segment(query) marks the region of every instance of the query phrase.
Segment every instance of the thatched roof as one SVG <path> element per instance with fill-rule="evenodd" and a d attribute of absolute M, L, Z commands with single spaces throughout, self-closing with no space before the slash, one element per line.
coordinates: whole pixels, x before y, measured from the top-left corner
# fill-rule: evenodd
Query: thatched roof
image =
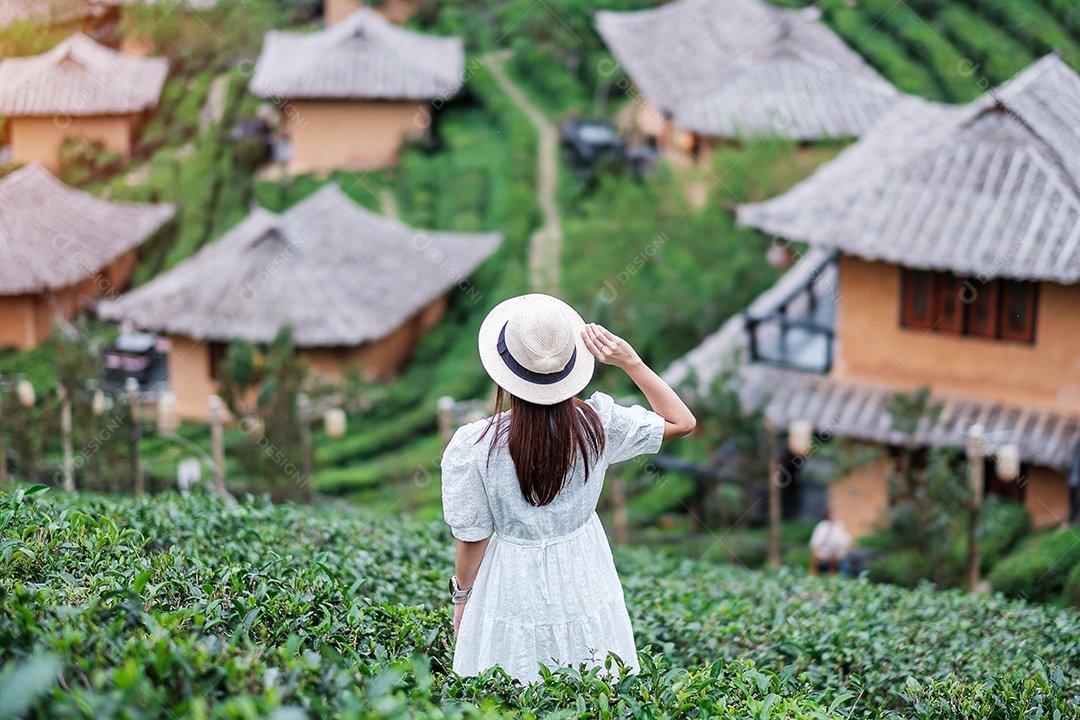
<path fill-rule="evenodd" d="M 71 286 L 97 273 L 123 254 L 139 246 L 175 214 L 173 205 L 143 205 L 109 202 L 67 186 L 37 164 L 24 167 L 0 179 L 0 294 L 9 295 L 37 293 Z"/>
<path fill-rule="evenodd" d="M 597 12 L 595 24 L 612 53 L 646 98 L 670 116 L 678 127 L 714 137 L 738 137 L 772 135 L 804 140 L 861 135 L 901 94 L 810 13 L 780 9 L 762 0 L 678 0 L 652 9 L 630 12 Z"/>
<path fill-rule="evenodd" d="M 0 30 L 18 22 L 25 22 L 37 25 L 64 23 L 90 16 L 95 12 L 90 0 L 3 0 L 0 4 Z"/>
<path fill-rule="evenodd" d="M 733 316 L 696 348 L 667 367 L 662 376 L 670 385 L 685 387 L 689 394 L 707 393 L 710 384 L 727 371 L 745 410 L 762 405 L 777 429 L 786 429 L 793 420 L 810 420 L 817 431 L 882 444 L 900 444 L 906 439 L 894 429 L 887 406 L 897 389 L 880 383 L 832 380 L 827 375 L 782 368 L 750 360 L 743 314 Z M 1017 442 L 1023 461 L 1067 471 L 1080 438 L 1080 416 L 1052 410 L 936 393 L 936 400 L 941 400 L 941 411 L 935 422 L 923 420 L 912 439 L 921 446 L 966 448 L 968 431 L 976 424 L 982 425 L 985 435 L 996 443 Z M 747 310 L 748 315 L 764 316 L 790 295 L 797 286 L 812 281 L 819 297 L 836 296 L 837 286 L 835 266 L 828 262 L 829 252 L 813 248 L 771 288 L 756 299 Z M 788 306 L 791 317 L 799 317 L 807 311 L 804 295 Z"/>
<path fill-rule="evenodd" d="M 301 34 L 272 31 L 267 34 L 250 87 L 251 92 L 261 97 L 328 99 L 386 99 L 419 100 L 451 97 L 461 88 L 464 68 L 464 50 L 460 38 L 428 36 L 401 28 L 365 6 L 333 27 L 309 34 Z"/>
<path fill-rule="evenodd" d="M 158 102 L 168 71 L 167 59 L 161 58 L 139 58 L 126 55 L 103 46 L 78 32 L 44 54 L 22 58 L 9 58 L 0 63 L 0 116 L 82 116 L 133 113 L 153 108 Z"/>
<path fill-rule="evenodd" d="M 462 234 L 419 230 L 380 216 L 357 205 L 334 184 L 329 184 L 282 215 L 259 208 L 220 239 L 145 285 L 98 307 L 103 319 L 126 320 L 155 331 L 223 342 L 238 339 L 268 343 L 284 325 L 292 325 L 295 343 L 300 347 L 356 346 L 385 337 L 420 310 L 458 284 L 499 247 L 500 234 Z"/>
<path fill-rule="evenodd" d="M 1053 54 L 1038 61 L 1003 86 L 964 106 L 945 106 L 908 97 L 883 116 L 869 133 L 785 194 L 761 203 L 740 206 L 738 220 L 771 233 L 870 259 L 984 277 L 996 276 L 1076 283 L 1080 275 L 1080 77 Z"/>

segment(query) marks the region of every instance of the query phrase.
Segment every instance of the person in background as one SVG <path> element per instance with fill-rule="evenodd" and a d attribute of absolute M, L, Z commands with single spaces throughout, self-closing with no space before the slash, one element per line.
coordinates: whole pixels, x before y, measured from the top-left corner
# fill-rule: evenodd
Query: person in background
<path fill-rule="evenodd" d="M 829 508 L 826 512 L 824 519 L 818 523 L 813 532 L 810 542 L 812 557 L 812 569 L 818 573 L 834 575 L 839 571 L 845 568 L 847 559 L 852 547 L 852 540 L 843 523 L 837 516 L 835 510 Z"/>

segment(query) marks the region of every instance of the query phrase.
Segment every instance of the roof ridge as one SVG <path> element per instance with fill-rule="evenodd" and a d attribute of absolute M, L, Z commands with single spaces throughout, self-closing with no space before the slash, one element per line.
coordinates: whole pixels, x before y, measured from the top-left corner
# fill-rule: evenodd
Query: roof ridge
<path fill-rule="evenodd" d="M 1018 101 L 1025 98 L 1037 87 L 1037 83 L 1045 75 L 1055 72 L 1064 72 L 1066 78 L 1072 80 L 1073 88 L 1062 88 L 1060 84 L 1055 84 L 1058 92 L 1072 90 L 1076 103 L 1080 105 L 1080 76 L 1069 66 L 1065 63 L 1055 51 L 1048 54 L 1033 63 L 999 86 L 988 91 L 986 95 L 993 99 L 993 103 L 1018 122 L 1051 153 L 1060 167 L 1072 180 L 1072 190 L 1080 196 L 1080 163 L 1070 160 L 1075 153 L 1063 148 L 1034 124 L 1025 110 Z M 1080 132 L 1074 132 L 1074 138 L 1080 146 Z M 983 109 L 981 114 L 985 114 L 990 108 Z"/>

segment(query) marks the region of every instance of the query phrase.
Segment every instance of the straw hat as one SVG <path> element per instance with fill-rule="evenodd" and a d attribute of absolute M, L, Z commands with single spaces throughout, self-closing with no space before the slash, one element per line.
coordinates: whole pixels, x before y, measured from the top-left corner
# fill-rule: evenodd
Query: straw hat
<path fill-rule="evenodd" d="M 487 373 L 496 383 L 513 395 L 536 404 L 551 405 L 573 397 L 588 385 L 594 372 L 594 358 L 580 335 L 585 326 L 583 319 L 571 306 L 555 297 L 540 293 L 532 293 L 505 300 L 491 310 L 480 327 L 478 342 L 480 358 Z"/>

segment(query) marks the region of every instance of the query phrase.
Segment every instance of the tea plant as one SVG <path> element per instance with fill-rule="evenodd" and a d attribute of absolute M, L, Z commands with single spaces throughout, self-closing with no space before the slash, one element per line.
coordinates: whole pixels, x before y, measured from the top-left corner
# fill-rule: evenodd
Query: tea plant
<path fill-rule="evenodd" d="M 20 483 L 0 497 L 0 709 L 15 717 L 315 717 L 376 718 L 589 717 L 597 718 L 712 717 L 809 718 L 876 717 L 887 711 L 898 717 L 1055 717 L 1073 717 L 1080 708 L 1080 619 L 1073 613 L 990 596 L 915 590 L 783 573 L 757 574 L 730 567 L 672 559 L 644 550 L 618 549 L 616 556 L 639 646 L 640 672 L 635 675 L 613 654 L 604 668 L 555 667 L 525 686 L 495 667 L 479 677 L 462 678 L 451 671 L 453 641 L 444 581 L 453 563 L 453 540 L 442 521 L 420 522 L 398 514 L 381 517 L 346 506 L 304 507 L 246 495 L 236 507 L 208 497 L 167 494 L 145 500 L 54 492 Z"/>

